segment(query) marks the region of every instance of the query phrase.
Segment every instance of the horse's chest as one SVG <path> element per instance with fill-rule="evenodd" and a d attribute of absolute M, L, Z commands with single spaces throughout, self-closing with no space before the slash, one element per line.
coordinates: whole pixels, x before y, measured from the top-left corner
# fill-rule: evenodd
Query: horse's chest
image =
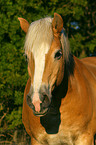
<path fill-rule="evenodd" d="M 71 137 L 67 135 L 66 137 L 63 132 L 60 133 L 59 131 L 59 133 L 50 135 L 45 133 L 43 134 L 39 134 L 38 139 L 39 143 L 43 145 L 73 145 L 72 138 Z"/>
<path fill-rule="evenodd" d="M 38 134 L 36 132 L 36 138 L 40 144 L 45 145 L 73 145 L 74 143 L 73 144 L 73 139 L 72 135 L 74 134 L 72 129 L 71 129 L 67 126 L 63 124 L 62 123 L 60 120 L 60 118 L 59 113 L 56 117 L 56 118 L 51 116 L 50 118 L 52 118 L 47 120 L 46 121 L 46 117 L 43 117 L 40 121 L 42 125 L 41 130 L 41 132 L 39 127 Z M 55 121 L 52 121 L 53 120 Z"/>
<path fill-rule="evenodd" d="M 42 136 L 41 140 L 40 138 L 40 143 L 44 145 L 61 145 L 61 140 L 59 136 L 57 135 L 44 135 L 46 136 Z"/>

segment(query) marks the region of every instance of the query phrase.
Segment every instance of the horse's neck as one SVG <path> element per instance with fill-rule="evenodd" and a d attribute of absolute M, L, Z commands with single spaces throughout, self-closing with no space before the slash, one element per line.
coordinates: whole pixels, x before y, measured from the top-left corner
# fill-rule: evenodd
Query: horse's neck
<path fill-rule="evenodd" d="M 88 82 L 85 77 L 83 73 L 85 73 L 85 69 L 87 73 L 87 69 L 86 69 L 84 64 L 77 58 L 73 56 L 74 64 L 73 62 L 74 66 L 72 72 L 73 73 L 68 72 L 68 70 L 66 71 L 67 73 L 68 78 L 68 82 L 66 81 L 68 85 L 67 91 L 64 97 L 63 99 L 62 97 L 62 101 L 61 104 L 63 105 L 61 105 L 65 111 L 70 112 L 70 110 L 68 109 L 72 108 L 74 112 L 76 109 L 77 111 L 76 113 L 84 114 L 83 112 L 85 111 L 87 115 L 88 109 L 92 105 L 91 103 L 91 99 L 89 93 L 90 90 L 86 89 L 88 88 Z M 64 84 L 65 86 L 65 83 Z"/>
<path fill-rule="evenodd" d="M 74 56 L 73 55 L 74 64 L 73 62 L 74 66 L 73 69 L 72 74 L 69 74 L 68 79 L 68 89 L 72 89 L 71 88 L 79 93 L 80 93 L 81 89 L 82 91 L 87 88 L 84 87 L 86 87 L 85 83 L 86 85 L 84 73 L 86 69 L 86 73 L 87 71 L 87 70 L 85 66 L 79 59 Z"/>
<path fill-rule="evenodd" d="M 84 96 L 82 95 L 81 95 L 84 89 L 85 90 L 86 90 L 85 79 L 84 74 L 83 76 L 83 72 L 85 68 L 84 64 L 77 58 L 74 56 L 73 57 L 73 61 L 72 59 L 73 63 L 72 61 L 70 66 L 68 66 L 71 68 L 68 68 L 68 67 L 66 68 L 70 70 L 67 70 L 68 80 L 68 87 L 67 94 L 69 95 L 71 93 L 78 94 L 78 97 L 80 94 L 82 98 Z M 75 95 L 73 96 L 77 98 L 77 96 Z"/>
<path fill-rule="evenodd" d="M 77 93 L 81 94 L 80 93 L 79 91 L 84 89 L 85 85 L 85 82 L 84 77 L 82 72 L 82 68 L 84 67 L 83 63 L 77 58 L 74 56 L 70 55 L 69 62 L 67 62 L 65 61 L 64 73 L 64 77 L 62 82 L 53 92 L 52 96 L 55 98 L 60 98 L 58 99 L 66 98 L 66 95 L 68 95 L 72 93 L 73 95 L 73 93 L 76 94 L 76 93 L 79 94 Z M 77 95 L 73 96 L 76 97 L 76 96 Z"/>

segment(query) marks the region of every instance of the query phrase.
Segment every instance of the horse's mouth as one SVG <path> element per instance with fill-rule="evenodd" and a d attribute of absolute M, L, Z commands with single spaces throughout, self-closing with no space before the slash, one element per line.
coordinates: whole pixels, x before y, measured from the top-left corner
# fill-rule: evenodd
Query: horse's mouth
<path fill-rule="evenodd" d="M 44 116 L 48 113 L 49 109 L 50 108 L 47 108 L 42 111 L 38 112 L 37 112 L 33 110 L 33 114 L 36 116 L 40 117 Z"/>

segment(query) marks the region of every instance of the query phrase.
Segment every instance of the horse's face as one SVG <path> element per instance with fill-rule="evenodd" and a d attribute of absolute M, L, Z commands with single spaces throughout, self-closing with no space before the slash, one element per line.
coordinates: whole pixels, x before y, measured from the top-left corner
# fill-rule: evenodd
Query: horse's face
<path fill-rule="evenodd" d="M 64 54 L 63 50 L 61 46 L 60 37 L 60 33 L 63 27 L 63 21 L 61 17 L 59 15 L 55 14 L 53 21 L 52 20 L 53 34 L 54 36 L 50 46 L 50 49 L 48 45 L 49 44 L 43 45 L 43 42 L 41 46 L 40 46 L 43 51 L 43 49 L 47 50 L 42 52 L 38 50 L 40 52 L 34 52 L 34 51 L 29 54 L 28 71 L 29 75 L 31 79 L 31 83 L 30 90 L 26 97 L 27 97 L 27 103 L 32 109 L 34 114 L 38 116 L 40 116 L 46 114 L 50 106 L 51 102 L 52 94 L 53 89 L 54 91 L 55 86 L 58 86 L 61 82 L 63 78 L 64 74 L 64 58 L 63 54 Z"/>
<path fill-rule="evenodd" d="M 36 64 L 36 62 L 34 61 L 40 61 L 38 62 L 42 63 L 42 60 L 36 60 L 35 59 L 32 53 L 31 52 L 31 56 L 29 60 L 28 69 L 29 75 L 31 79 L 31 86 L 29 94 L 27 96 L 27 102 L 29 106 L 33 109 L 35 115 L 42 115 L 46 113 L 47 112 L 51 102 L 51 96 L 52 98 L 51 92 L 53 91 L 54 87 L 59 85 L 61 82 L 63 78 L 64 72 L 64 62 L 63 53 L 61 47 L 60 40 L 58 39 L 54 39 L 52 43 L 51 47 L 47 54 L 44 55 L 46 56 L 42 56 L 40 57 L 45 57 L 45 60 L 44 65 L 39 65 L 39 63 Z M 38 65 L 36 66 L 35 65 L 35 64 Z M 38 67 L 36 68 L 34 67 Z M 39 68 L 40 67 L 42 68 Z M 41 73 L 42 72 L 44 73 Z"/>

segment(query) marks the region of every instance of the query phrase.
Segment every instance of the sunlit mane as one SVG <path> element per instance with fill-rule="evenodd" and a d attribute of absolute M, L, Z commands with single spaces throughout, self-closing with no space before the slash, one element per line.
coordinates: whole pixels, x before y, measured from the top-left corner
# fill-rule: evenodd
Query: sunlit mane
<path fill-rule="evenodd" d="M 29 28 L 28 32 L 26 36 L 24 48 L 25 48 L 25 54 L 27 54 L 27 55 L 31 53 L 29 52 L 37 53 L 37 54 L 43 51 L 43 53 L 45 53 L 49 51 L 45 49 L 48 48 L 46 49 L 50 49 L 51 44 L 53 39 L 52 22 L 52 18 L 50 17 L 46 17 L 48 18 L 44 18 L 31 23 L 30 27 Z M 70 52 L 69 47 L 68 39 L 67 38 L 64 30 L 62 30 L 61 37 L 61 41 L 62 47 L 64 50 L 64 56 L 65 60 L 68 60 L 69 52 Z M 41 47 L 42 43 L 44 47 L 45 44 L 44 50 L 40 50 L 43 48 Z M 49 46 L 47 47 L 46 48 L 46 43 Z"/>
<path fill-rule="evenodd" d="M 47 52 L 46 51 L 46 43 L 49 47 L 50 48 L 52 41 L 53 37 L 52 24 L 52 18 L 48 17 L 49 18 L 44 18 L 34 22 L 32 22 L 29 28 L 28 32 L 26 36 L 25 44 L 24 49 L 25 47 L 25 53 L 33 52 L 33 53 L 37 52 L 35 53 L 40 53 L 40 51 L 42 52 L 43 51 Z M 44 50 L 40 50 L 39 51 L 37 50 L 43 48 L 41 47 L 42 43 L 44 47 L 45 44 L 45 48 Z"/>

